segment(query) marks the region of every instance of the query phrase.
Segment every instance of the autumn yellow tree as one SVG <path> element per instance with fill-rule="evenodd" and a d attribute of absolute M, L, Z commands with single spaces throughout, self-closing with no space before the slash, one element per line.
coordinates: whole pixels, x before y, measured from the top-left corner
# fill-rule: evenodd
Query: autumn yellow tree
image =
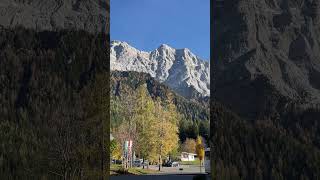
<path fill-rule="evenodd" d="M 153 100 L 148 91 L 145 83 L 136 89 L 135 97 L 131 102 L 130 97 L 127 103 L 123 104 L 129 104 L 132 109 L 131 113 L 127 112 L 122 115 L 123 121 L 113 130 L 113 134 L 120 143 L 130 139 L 133 140 L 133 149 L 138 157 L 144 159 L 142 160 L 148 159 L 149 161 L 158 162 L 161 164 L 162 158 L 177 150 L 179 142 L 178 133 L 178 127 L 180 116 L 177 112 L 175 105 L 174 105 L 169 97 L 167 101 L 162 101 L 159 99 Z"/>
<path fill-rule="evenodd" d="M 156 124 L 155 117 L 154 113 L 155 109 L 154 103 L 152 99 L 149 95 L 146 85 L 145 84 L 138 87 L 137 92 L 136 104 L 134 114 L 134 121 L 136 125 L 137 134 L 137 138 L 135 144 L 135 149 L 137 150 L 137 154 L 144 159 L 143 160 L 143 161 L 151 157 L 153 152 L 155 148 L 155 128 Z"/>
<path fill-rule="evenodd" d="M 159 170 L 161 169 L 161 165 L 163 157 L 167 155 L 173 150 L 177 148 L 179 139 L 178 136 L 178 131 L 179 115 L 176 110 L 175 106 L 169 101 L 168 101 L 163 105 L 161 105 L 161 103 L 160 99 L 157 99 L 155 103 L 156 127 L 155 131 L 156 133 L 156 149 L 159 159 L 158 158 L 159 166 Z"/>
<path fill-rule="evenodd" d="M 202 139 L 199 135 L 197 138 L 196 152 L 198 157 L 200 161 L 200 173 L 201 171 L 202 161 L 204 158 L 205 153 L 203 144 L 202 143 Z"/>
<path fill-rule="evenodd" d="M 111 157 L 116 159 L 120 159 L 122 154 L 121 145 L 114 139 L 110 141 L 110 149 Z"/>
<path fill-rule="evenodd" d="M 191 138 L 187 138 L 186 140 L 182 145 L 181 149 L 183 152 L 194 153 L 196 152 L 196 145 L 197 145 L 195 140 Z"/>

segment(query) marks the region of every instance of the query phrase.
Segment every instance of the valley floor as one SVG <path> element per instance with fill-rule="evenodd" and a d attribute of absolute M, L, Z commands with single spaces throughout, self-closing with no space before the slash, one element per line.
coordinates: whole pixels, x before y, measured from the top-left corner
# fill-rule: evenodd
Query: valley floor
<path fill-rule="evenodd" d="M 161 171 L 158 171 L 158 166 L 156 165 L 149 165 L 149 167 L 147 170 L 146 166 L 144 170 L 142 167 L 137 167 L 131 168 L 128 170 L 128 174 L 133 175 L 198 175 L 202 175 L 206 174 L 203 166 L 201 168 L 201 173 L 199 165 L 181 165 L 178 167 L 161 167 Z M 119 175 L 123 176 L 122 175 L 119 171 L 121 169 L 121 165 L 111 165 L 111 168 L 110 175 L 115 176 Z"/>
<path fill-rule="evenodd" d="M 210 180 L 211 178 L 211 176 L 209 175 L 193 175 L 190 174 L 186 175 L 151 175 L 133 176 L 128 175 L 124 176 L 111 176 L 110 180 Z"/>

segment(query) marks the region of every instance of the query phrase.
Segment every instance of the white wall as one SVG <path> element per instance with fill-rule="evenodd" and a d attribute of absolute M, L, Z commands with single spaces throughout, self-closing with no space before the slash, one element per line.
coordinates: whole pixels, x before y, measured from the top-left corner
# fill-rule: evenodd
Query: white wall
<path fill-rule="evenodd" d="M 181 154 L 181 161 L 194 161 L 195 160 L 194 155 L 188 154 L 189 155 L 183 154 Z"/>

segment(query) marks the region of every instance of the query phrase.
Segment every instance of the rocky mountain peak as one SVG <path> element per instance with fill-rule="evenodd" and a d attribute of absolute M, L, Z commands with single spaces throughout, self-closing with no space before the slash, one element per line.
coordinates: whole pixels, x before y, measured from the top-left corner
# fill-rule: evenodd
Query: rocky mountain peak
<path fill-rule="evenodd" d="M 209 64 L 196 56 L 188 49 L 176 49 L 165 44 L 160 45 L 158 48 L 150 52 L 140 51 L 131 46 L 127 43 L 119 41 L 111 41 L 111 69 L 121 71 L 134 71 L 147 73 L 161 82 L 167 85 L 178 93 L 189 98 L 196 96 L 210 96 L 210 73 Z"/>
<path fill-rule="evenodd" d="M 173 49 L 173 48 L 166 44 L 161 44 L 158 49 L 161 50 Z"/>
<path fill-rule="evenodd" d="M 265 113 L 277 112 L 276 108 L 287 106 L 290 104 L 298 104 L 303 107 L 312 106 L 320 103 L 320 62 L 319 13 L 320 8 L 318 0 L 308 1 L 284 1 L 280 0 L 266 1 L 251 1 L 241 0 L 236 3 L 232 3 L 228 1 L 223 1 L 213 9 L 216 29 L 213 53 L 218 61 L 215 61 L 215 94 L 217 99 L 237 112 L 255 117 Z M 222 12 L 227 9 L 230 14 L 226 15 Z"/>
<path fill-rule="evenodd" d="M 123 41 L 113 40 L 111 42 L 111 46 L 121 46 L 128 47 L 129 45 L 129 44 Z"/>

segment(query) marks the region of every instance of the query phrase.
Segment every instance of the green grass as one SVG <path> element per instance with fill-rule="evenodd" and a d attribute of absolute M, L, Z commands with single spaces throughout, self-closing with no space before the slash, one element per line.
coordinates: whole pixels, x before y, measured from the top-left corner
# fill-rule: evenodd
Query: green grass
<path fill-rule="evenodd" d="M 159 173 L 159 171 L 148 169 L 144 168 L 146 169 L 134 168 L 130 168 L 127 170 L 123 169 L 121 165 L 116 165 L 112 164 L 110 167 L 110 175 L 119 175 L 124 174 L 139 175 L 154 174 Z"/>
<path fill-rule="evenodd" d="M 131 168 L 129 170 L 130 175 L 131 174 L 139 175 L 154 174 L 159 173 L 159 171 L 155 170 L 148 169 L 144 168 L 146 169 Z"/>
<path fill-rule="evenodd" d="M 181 161 L 180 164 L 183 165 L 200 165 L 200 161 L 197 157 L 194 161 Z"/>

